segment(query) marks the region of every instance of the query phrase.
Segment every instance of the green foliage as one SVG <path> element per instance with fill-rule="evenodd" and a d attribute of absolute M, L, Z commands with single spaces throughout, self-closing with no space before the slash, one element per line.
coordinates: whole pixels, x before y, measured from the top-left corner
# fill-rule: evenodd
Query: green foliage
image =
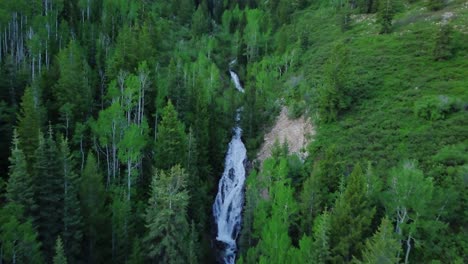
<path fill-rule="evenodd" d="M 43 245 L 46 259 L 50 260 L 53 256 L 53 251 L 55 239 L 63 229 L 63 224 L 62 219 L 64 206 L 63 202 L 64 196 L 64 176 L 58 148 L 53 136 L 51 127 L 49 127 L 48 137 L 44 138 L 40 133 L 39 140 L 39 145 L 35 152 L 34 174 L 34 186 L 36 189 L 36 197 L 38 208 L 35 217 L 36 223 L 38 227 L 39 237 Z"/>
<path fill-rule="evenodd" d="M 83 236 L 83 220 L 81 212 L 81 207 L 79 198 L 80 182 L 81 179 L 75 171 L 76 165 L 73 155 L 70 152 L 68 142 L 65 138 L 60 138 L 60 159 L 64 176 L 63 181 L 64 190 L 63 223 L 63 229 L 62 233 L 64 250 L 67 254 L 70 263 L 75 263 L 81 258 L 81 243 Z"/>
<path fill-rule="evenodd" d="M 91 87 L 92 79 L 91 81 L 92 75 L 90 73 L 91 70 L 79 45 L 77 42 L 72 41 L 68 44 L 67 48 L 63 49 L 58 55 L 57 61 L 58 59 L 59 78 L 56 85 L 53 88 L 56 103 L 60 113 L 67 124 L 82 118 L 91 110 L 93 94 Z"/>
<path fill-rule="evenodd" d="M 85 244 L 85 257 L 88 262 L 98 262 L 105 258 L 106 254 L 105 250 L 99 247 L 107 238 L 107 226 L 106 219 L 107 215 L 106 204 L 106 195 L 103 183 L 103 178 L 98 168 L 93 154 L 89 153 L 88 154 L 85 167 L 82 173 L 82 177 L 80 189 L 80 194 L 81 210 L 83 215 L 84 225 L 83 231 Z"/>
<path fill-rule="evenodd" d="M 184 124 L 178 119 L 176 110 L 174 108 L 173 104 L 169 101 L 162 114 L 162 119 L 158 127 L 155 149 L 156 151 L 156 167 L 162 169 L 168 169 L 177 164 L 185 165 L 187 160 L 187 136 L 185 132 Z"/>
<path fill-rule="evenodd" d="M 452 98 L 442 95 L 437 96 L 426 96 L 415 102 L 414 111 L 417 116 L 427 120 L 433 121 L 443 119 L 445 119 L 450 113 L 458 111 L 457 101 Z"/>
<path fill-rule="evenodd" d="M 8 202 L 12 202 L 21 206 L 25 211 L 25 215 L 30 218 L 37 208 L 37 204 L 35 200 L 34 193 L 34 181 L 30 174 L 28 173 L 26 160 L 25 156 L 23 152 L 20 148 L 20 141 L 18 137 L 17 131 L 15 129 L 13 139 L 13 144 L 11 149 L 11 153 L 9 171 L 9 177 L 6 189 L 6 197 Z"/>
<path fill-rule="evenodd" d="M 157 260 L 166 263 L 187 263 L 189 259 L 188 250 L 190 231 L 189 224 L 187 220 L 187 209 L 189 197 L 187 189 L 187 175 L 184 169 L 180 166 L 176 165 L 166 172 L 162 170 L 155 174 L 151 183 L 151 191 L 145 215 L 145 223 L 148 230 L 147 234 L 144 239 L 146 246 L 148 259 L 152 261 Z"/>
<path fill-rule="evenodd" d="M 352 100 L 352 96 L 349 96 L 350 90 L 346 81 L 350 78 L 349 67 L 349 50 L 342 44 L 336 46 L 324 67 L 325 77 L 324 83 L 318 88 L 318 101 L 319 113 L 321 120 L 326 123 L 336 121 L 338 116 L 339 112 L 349 107 Z"/>
<path fill-rule="evenodd" d="M 427 2 L 427 6 L 430 10 L 435 11 L 439 10 L 445 7 L 446 3 L 446 0 L 428 0 Z"/>
<path fill-rule="evenodd" d="M 0 209 L 0 243 L 2 250 L 1 260 L 11 263 L 26 263 L 37 264 L 44 263 L 42 254 L 40 249 L 41 244 L 38 240 L 37 232 L 34 230 L 32 221 L 24 217 L 23 214 L 22 206 L 14 203 L 9 203 Z"/>
<path fill-rule="evenodd" d="M 399 0 L 393 1 L 395 0 L 380 0 L 378 1 L 379 7 L 378 5 L 377 21 L 381 24 L 381 28 L 380 33 L 385 34 L 389 33 L 392 31 L 393 23 L 393 19 L 397 11 L 397 5 L 399 4 Z"/>
<path fill-rule="evenodd" d="M 317 217 L 314 223 L 313 228 L 313 240 L 312 247 L 311 251 L 314 252 L 313 257 L 313 263 L 326 263 L 330 256 L 330 234 L 331 230 L 330 221 L 330 215 L 328 211 L 324 211 L 321 215 Z"/>
<path fill-rule="evenodd" d="M 453 55 L 452 41 L 452 37 L 453 31 L 452 26 L 445 21 L 440 22 L 442 23 L 436 35 L 435 40 L 435 44 L 433 53 L 434 57 L 434 59 L 439 61 L 446 60 L 450 59 Z"/>
<path fill-rule="evenodd" d="M 466 16 L 461 0 L 446 2 L 437 0 L 419 1 L 360 0 L 346 1 L 277 0 L 203 1 L 50 0 L 40 1 L 0 0 L 0 139 L 0 191 L 6 189 L 4 206 L 0 211 L 1 262 L 31 263 L 43 261 L 33 226 L 38 228 L 47 262 L 52 262 L 53 248 L 58 235 L 63 239 L 63 248 L 69 263 L 148 263 L 148 247 L 153 246 L 177 263 L 214 262 L 215 255 L 210 244 L 210 208 L 236 109 L 244 106 L 240 123 L 250 160 L 254 159 L 266 131 L 283 105 L 288 107 L 291 118 L 310 114 L 316 125 L 316 134 L 306 159 L 288 155 L 285 146 L 274 153 L 274 159 L 265 161 L 264 168 L 247 179 L 243 227 L 239 243 L 240 263 L 319 263 L 352 261 L 370 263 L 400 260 L 413 263 L 463 263 L 467 241 L 465 223 L 467 159 L 465 154 L 467 61 Z M 184 209 L 169 214 L 168 205 L 152 207 L 146 204 L 152 165 L 168 170 L 178 164 L 186 169 Z M 38 137 L 46 120 L 71 141 L 58 140 L 58 148 L 52 136 Z M 246 94 L 239 94 L 230 83 L 228 69 L 238 72 Z M 352 167 L 359 162 L 369 164 L 368 169 L 354 182 L 349 175 Z M 419 170 L 396 165 L 406 158 L 420 161 Z M 409 190 L 418 193 L 407 202 L 400 193 Z M 168 100 L 174 104 L 172 114 L 164 116 Z M 9 146 L 16 125 L 19 142 Z M 367 222 L 373 206 L 377 209 L 374 220 Z M 160 219 L 148 229 L 144 223 Z M 390 220 L 397 228 L 397 234 L 392 234 Z M 81 156 L 81 165 L 78 169 L 74 160 Z M 150 244 L 142 238 L 154 234 Z M 85 163 L 85 153 L 95 153 Z M 158 216 L 144 218 L 146 211 Z M 432 12 L 443 8 L 448 12 Z M 406 183 L 404 176 L 414 180 Z"/>
<path fill-rule="evenodd" d="M 310 233 L 312 231 L 310 223 L 312 223 L 314 218 L 327 208 L 331 208 L 338 192 L 341 175 L 336 155 L 337 155 L 335 148 L 328 149 L 323 158 L 314 164 L 311 174 L 304 182 L 302 191 L 300 196 L 301 200 L 300 206 L 303 217 L 303 223 L 302 223 L 304 232 Z"/>
<path fill-rule="evenodd" d="M 20 113 L 18 117 L 18 126 L 17 130 L 20 138 L 22 138 L 20 148 L 24 151 L 28 165 L 32 164 L 34 153 L 38 145 L 39 132 L 42 126 L 43 119 L 42 118 L 42 110 L 37 86 L 31 86 L 27 87 L 22 98 L 21 107 Z M 28 172 L 32 172 L 32 168 L 29 168 Z"/>
<path fill-rule="evenodd" d="M 337 199 L 331 215 L 330 223 L 331 227 L 330 232 L 331 258 L 333 262 L 343 262 L 350 261 L 353 256 L 358 257 L 363 247 L 363 241 L 369 233 L 376 208 L 372 208 L 366 196 L 366 182 L 361 168 L 358 163 L 347 180 L 346 189 Z"/>
<path fill-rule="evenodd" d="M 67 264 L 67 259 L 65 255 L 63 242 L 62 241 L 61 237 L 59 236 L 56 241 L 55 248 L 55 255 L 53 259 L 53 264 Z"/>
<path fill-rule="evenodd" d="M 389 219 L 383 218 L 381 223 L 376 233 L 370 238 L 366 241 L 366 245 L 363 252 L 363 261 L 358 261 L 358 263 L 369 263 L 367 264 L 377 263 L 388 264 L 399 263 L 399 259 L 398 256 L 401 249 L 400 245 L 394 234 L 393 227 Z"/>
<path fill-rule="evenodd" d="M 396 223 L 395 230 L 399 237 L 400 241 L 405 241 L 406 246 L 405 263 L 409 262 L 409 258 L 412 247 L 411 245 L 412 241 L 420 236 L 420 228 L 435 218 L 428 205 L 433 200 L 434 188 L 432 179 L 424 177 L 423 172 L 418 168 L 414 162 L 406 162 L 391 170 L 388 182 L 389 189 L 384 202 L 389 214 Z M 435 232 L 438 227 L 437 222 L 432 222 L 432 226 L 435 230 L 430 231 Z"/>
<path fill-rule="evenodd" d="M 132 241 L 130 236 L 132 232 L 133 227 L 133 223 L 131 215 L 131 202 L 127 199 L 127 195 L 124 188 L 115 187 L 113 191 L 112 200 L 110 207 L 111 212 L 112 232 L 112 256 L 113 262 L 123 263 L 130 255 L 132 245 L 131 242 Z"/>
<path fill-rule="evenodd" d="M 194 36 L 200 36 L 211 31 L 211 21 L 207 4 L 207 1 L 203 1 L 198 7 L 194 13 L 192 17 L 192 31 Z"/>

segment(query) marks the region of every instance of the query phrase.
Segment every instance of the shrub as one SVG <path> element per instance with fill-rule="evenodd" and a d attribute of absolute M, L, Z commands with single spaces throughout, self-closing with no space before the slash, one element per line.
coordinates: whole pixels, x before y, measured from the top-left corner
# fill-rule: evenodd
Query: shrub
<path fill-rule="evenodd" d="M 436 120 L 445 119 L 446 116 L 451 113 L 460 110 L 459 102 L 451 98 L 443 95 L 438 96 L 428 96 L 424 97 L 420 100 L 416 101 L 414 105 L 414 111 L 417 116 L 424 119 L 433 121 Z"/>

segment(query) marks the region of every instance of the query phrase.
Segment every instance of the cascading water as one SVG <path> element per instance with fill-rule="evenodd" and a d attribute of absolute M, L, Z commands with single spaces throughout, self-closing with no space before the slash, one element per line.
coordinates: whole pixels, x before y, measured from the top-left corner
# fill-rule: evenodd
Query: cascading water
<path fill-rule="evenodd" d="M 219 184 L 218 191 L 215 202 L 213 206 L 213 213 L 217 227 L 217 240 L 225 244 L 225 248 L 222 257 L 225 264 L 231 264 L 235 263 L 236 253 L 237 249 L 236 240 L 239 234 L 241 225 L 241 216 L 244 199 L 243 189 L 245 180 L 245 172 L 244 162 L 247 158 L 246 153 L 246 149 L 241 139 L 242 130 L 239 126 L 239 122 L 242 109 L 238 109 L 236 117 L 236 125 L 234 129 L 234 134 L 230 142 L 227 154 L 225 160 L 225 168 Z M 236 73 L 230 70 L 231 79 L 234 83 L 237 90 L 243 93 L 244 90 Z"/>

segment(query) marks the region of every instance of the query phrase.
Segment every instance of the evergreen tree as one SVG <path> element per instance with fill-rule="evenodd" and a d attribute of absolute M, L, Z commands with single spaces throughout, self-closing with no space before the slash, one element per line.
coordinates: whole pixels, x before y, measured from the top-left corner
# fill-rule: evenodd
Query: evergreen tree
<path fill-rule="evenodd" d="M 287 162 L 285 158 L 281 158 L 275 170 L 276 173 L 273 174 L 274 180 L 272 187 L 269 191 L 272 198 L 271 209 L 271 216 L 267 218 L 266 222 L 261 228 L 261 235 L 259 244 L 257 245 L 260 263 L 287 263 L 291 262 L 291 258 L 290 251 L 292 247 L 292 240 L 289 234 L 289 230 L 294 221 L 294 217 L 297 212 L 297 205 L 294 199 L 294 193 L 289 180 L 286 178 L 288 174 Z"/>
<path fill-rule="evenodd" d="M 313 257 L 313 263 L 325 263 L 328 261 L 331 254 L 330 251 L 330 234 L 331 230 L 330 221 L 330 215 L 328 211 L 324 211 L 320 216 L 318 216 L 314 223 L 313 230 L 313 240 L 312 247 L 311 251 L 314 252 Z"/>
<path fill-rule="evenodd" d="M 7 205 L 0 209 L 0 249 L 1 247 L 0 261 L 4 260 L 8 263 L 24 263 L 39 264 L 43 263 L 43 257 L 40 250 L 41 244 L 38 240 L 37 232 L 35 231 L 31 220 L 25 220 L 22 208 L 20 205 L 13 203 L 8 203 Z"/>
<path fill-rule="evenodd" d="M 141 247 L 141 239 L 137 238 L 134 239 L 132 250 L 128 261 L 126 261 L 126 264 L 144 264 L 145 262 L 145 255 Z"/>
<path fill-rule="evenodd" d="M 108 237 L 107 236 L 107 226 L 105 222 L 107 214 L 105 206 L 106 202 L 106 196 L 101 173 L 100 173 L 93 154 L 88 153 L 86 164 L 82 176 L 80 191 L 80 199 L 84 222 L 84 244 L 86 247 L 86 258 L 88 263 L 100 263 L 106 255 L 106 253 L 104 249 L 100 247 Z"/>
<path fill-rule="evenodd" d="M 191 26 L 194 37 L 198 37 L 209 32 L 210 32 L 211 26 L 211 22 L 210 17 L 208 11 L 208 7 L 206 6 L 207 2 L 203 0 L 203 3 L 199 5 L 196 11 L 193 15 L 192 20 L 192 26 Z"/>
<path fill-rule="evenodd" d="M 300 195 L 301 203 L 300 205 L 303 218 L 302 222 L 303 232 L 308 234 L 312 233 L 311 227 L 310 223 L 327 208 L 331 208 L 332 206 L 338 191 L 341 174 L 337 162 L 335 147 L 332 147 L 327 150 L 323 158 L 322 158 L 314 164 L 311 175 L 306 179 L 303 185 L 303 189 Z"/>
<path fill-rule="evenodd" d="M 23 152 L 20 148 L 20 142 L 18 136 L 17 130 L 14 130 L 13 143 L 11 151 L 10 163 L 9 170 L 9 177 L 6 189 L 7 192 L 6 195 L 8 202 L 13 202 L 23 207 L 27 217 L 31 217 L 33 213 L 37 208 L 37 205 L 34 198 L 34 183 L 33 179 L 28 172 L 27 167 L 26 160 L 25 156 Z"/>
<path fill-rule="evenodd" d="M 397 5 L 399 1 L 400 0 L 379 0 L 378 4 L 379 2 L 377 17 L 377 21 L 381 24 L 381 28 L 380 33 L 384 34 L 389 33 L 392 31 L 392 21 L 395 14 L 397 10 Z"/>
<path fill-rule="evenodd" d="M 67 260 L 65 255 L 64 246 L 61 237 L 59 236 L 56 241 L 55 248 L 55 255 L 53 259 L 53 264 L 67 264 Z"/>
<path fill-rule="evenodd" d="M 67 254 L 70 263 L 76 263 L 81 255 L 81 245 L 83 234 L 82 230 L 83 226 L 83 221 L 81 213 L 81 207 L 79 199 L 79 193 L 80 181 L 79 177 L 75 172 L 75 162 L 72 155 L 71 155 L 67 140 L 61 137 L 60 144 L 60 155 L 64 176 L 63 180 L 64 192 L 63 230 L 62 237 L 63 235 L 63 244 L 64 250 Z"/>
<path fill-rule="evenodd" d="M 147 256 L 152 262 L 156 261 L 164 263 L 189 263 L 187 248 L 190 230 L 187 218 L 187 209 L 189 197 L 187 189 L 187 175 L 182 167 L 177 165 L 166 172 L 161 170 L 153 177 L 151 185 L 151 191 L 145 215 L 145 220 L 148 231 L 144 240 L 147 247 Z"/>
<path fill-rule="evenodd" d="M 113 262 L 118 263 L 123 263 L 130 255 L 130 251 L 132 246 L 131 241 L 132 226 L 131 209 L 131 204 L 127 197 L 126 193 L 125 188 L 119 187 L 114 187 L 112 195 L 111 211 L 112 233 L 112 256 Z"/>
<path fill-rule="evenodd" d="M 375 213 L 375 208 L 371 208 L 366 193 L 366 185 L 363 173 L 358 163 L 349 177 L 346 188 L 342 194 L 337 199 L 331 215 L 330 223 L 331 227 L 330 232 L 330 240 L 332 261 L 337 263 L 350 261 L 353 256 L 359 256 L 362 249 L 363 241 L 369 233 L 373 217 Z"/>
<path fill-rule="evenodd" d="M 40 105 L 39 93 L 37 87 L 28 86 L 26 89 L 22 98 L 21 107 L 20 113 L 18 117 L 18 126 L 17 128 L 19 136 L 22 139 L 20 143 L 20 149 L 22 149 L 25 155 L 27 163 L 30 167 L 29 166 L 28 170 L 31 174 L 33 171 L 32 167 L 34 154 L 39 144 L 38 145 L 39 132 L 41 128 L 42 124 L 42 109 Z"/>
<path fill-rule="evenodd" d="M 39 137 L 39 145 L 35 153 L 35 165 L 34 163 L 35 175 L 36 197 L 38 205 L 37 220 L 37 224 L 40 238 L 42 242 L 46 259 L 51 260 L 53 256 L 53 250 L 55 239 L 63 229 L 63 224 L 62 220 L 64 204 L 63 203 L 64 198 L 63 169 L 61 165 L 59 152 L 55 141 L 54 141 L 51 127 L 49 127 L 48 137 L 44 139 L 41 133 Z"/>
<path fill-rule="evenodd" d="M 451 58 L 453 54 L 452 53 L 452 48 L 451 44 L 452 40 L 452 27 L 446 22 L 442 22 L 442 24 L 439 29 L 436 36 L 435 45 L 433 53 L 434 55 L 434 59 L 440 61 L 447 60 Z"/>
<path fill-rule="evenodd" d="M 162 119 L 158 127 L 155 146 L 156 150 L 156 167 L 160 169 L 168 169 L 177 164 L 186 164 L 187 158 L 187 136 L 185 132 L 185 127 L 182 122 L 178 119 L 176 110 L 174 108 L 173 104 L 169 101 L 162 114 Z"/>
<path fill-rule="evenodd" d="M 387 218 L 383 218 L 381 224 L 378 229 L 376 233 L 370 238 L 366 241 L 366 245 L 362 254 L 364 260 L 357 263 L 362 263 L 371 264 L 375 263 L 388 264 L 399 263 L 399 259 L 397 256 L 401 248 L 399 243 L 395 236 L 391 222 Z"/>
<path fill-rule="evenodd" d="M 320 119 L 326 123 L 336 121 L 340 111 L 349 107 L 351 102 L 351 97 L 348 90 L 347 80 L 350 78 L 349 73 L 350 73 L 349 66 L 349 51 L 343 44 L 339 44 L 334 49 L 324 66 L 325 78 L 323 85 L 319 86 L 318 91 L 318 102 Z"/>
<path fill-rule="evenodd" d="M 58 107 L 57 107 L 61 114 L 62 119 L 65 125 L 66 134 L 68 135 L 69 128 L 79 118 L 84 118 L 91 108 L 93 95 L 91 90 L 90 69 L 81 49 L 76 41 L 71 41 L 66 48 L 60 51 L 58 55 L 58 67 L 60 75 L 56 85 L 53 90 Z"/>
<path fill-rule="evenodd" d="M 193 13 L 195 10 L 195 4 L 193 0 L 174 0 L 172 3 L 172 11 L 177 17 L 178 22 L 179 22 L 184 25 L 189 23 Z"/>

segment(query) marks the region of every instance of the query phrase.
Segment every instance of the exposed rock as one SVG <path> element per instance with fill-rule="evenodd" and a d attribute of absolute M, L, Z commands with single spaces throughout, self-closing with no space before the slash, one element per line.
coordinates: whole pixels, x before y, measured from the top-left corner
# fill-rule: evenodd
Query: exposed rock
<path fill-rule="evenodd" d="M 310 141 L 313 135 L 315 135 L 315 130 L 309 118 L 302 116 L 296 119 L 292 119 L 288 117 L 288 111 L 286 107 L 283 107 L 280 114 L 270 132 L 264 135 L 264 142 L 257 156 L 256 163 L 262 164 L 265 159 L 271 156 L 272 148 L 276 139 L 278 139 L 281 144 L 286 140 L 288 144 L 290 153 L 296 153 L 302 158 L 308 157 L 305 148 Z"/>

